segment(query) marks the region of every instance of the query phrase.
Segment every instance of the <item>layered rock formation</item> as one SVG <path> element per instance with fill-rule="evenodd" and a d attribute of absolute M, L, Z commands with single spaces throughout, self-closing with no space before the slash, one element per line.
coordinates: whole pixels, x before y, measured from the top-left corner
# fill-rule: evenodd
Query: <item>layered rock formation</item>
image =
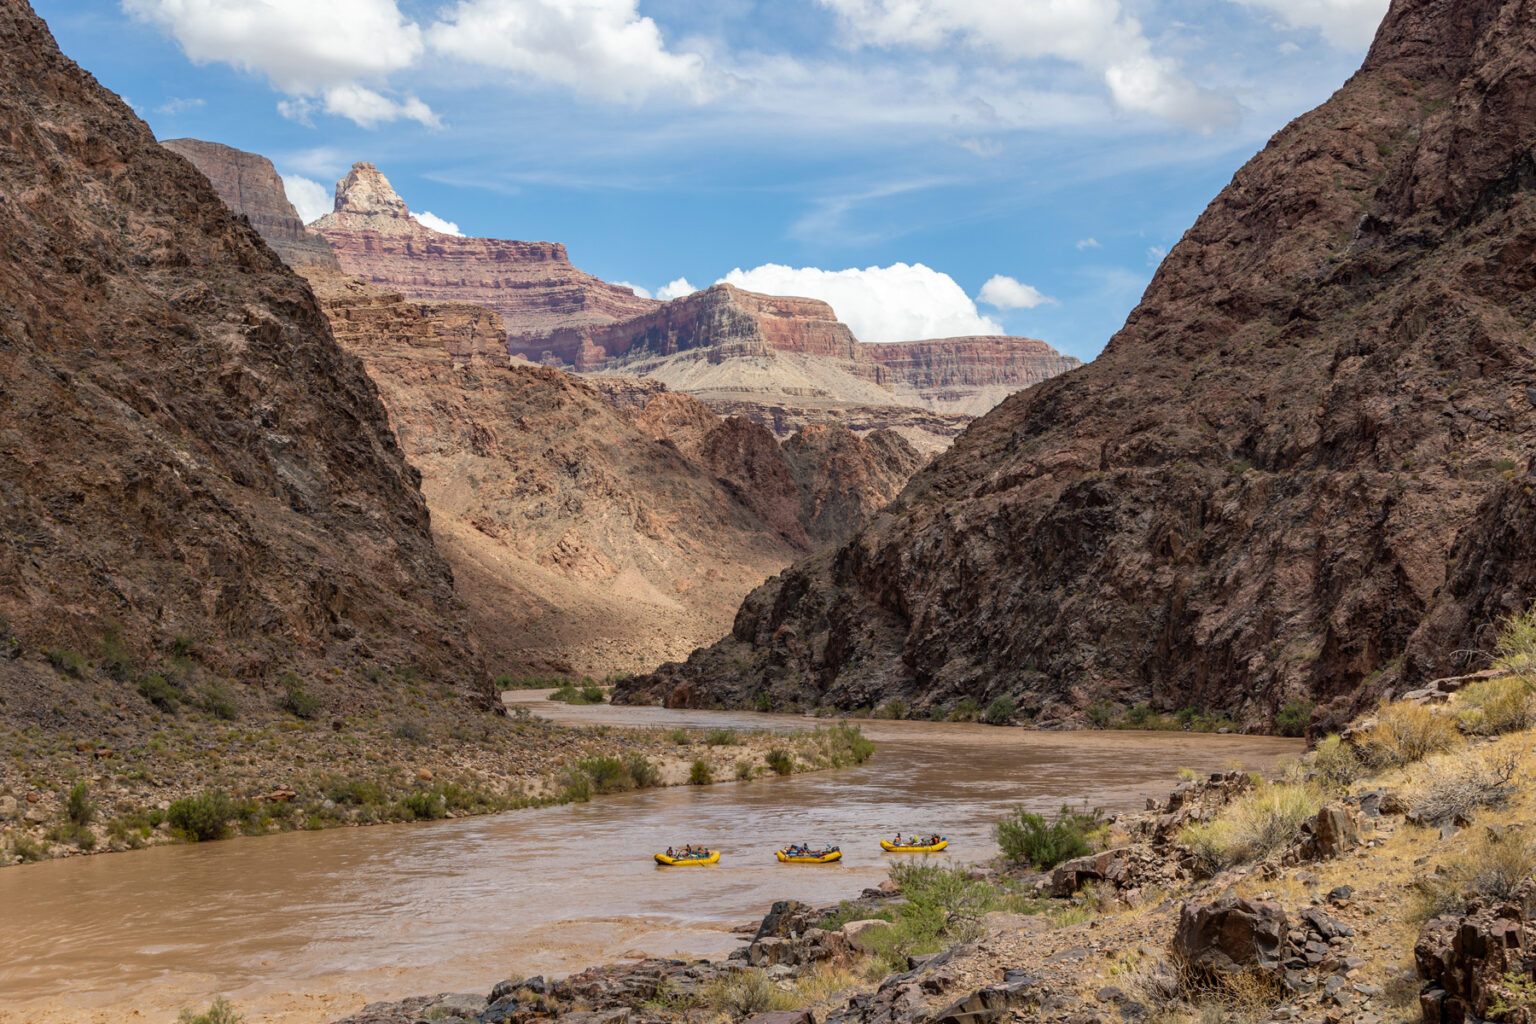
<path fill-rule="evenodd" d="M 8 718 L 61 724 L 98 706 L 55 691 L 88 692 L 42 665 L 41 650 L 63 671 L 77 673 L 98 654 L 123 686 L 99 702 L 140 701 L 130 682 L 141 667 L 193 651 L 205 672 L 243 685 L 314 670 L 312 689 L 324 694 L 332 675 L 380 661 L 413 668 L 490 701 L 482 665 L 458 623 L 449 568 L 431 543 L 426 505 L 390 431 L 376 391 L 357 363 L 338 348 L 309 290 L 186 161 L 164 149 L 124 104 L 60 54 L 46 27 L 22 0 L 0 0 L 0 133 L 7 141 L 0 167 L 0 380 L 0 619 L 17 642 L 0 661 L 0 699 Z"/>
<path fill-rule="evenodd" d="M 878 345 L 860 343 L 824 301 L 755 294 L 723 283 L 626 320 L 600 326 L 569 327 L 549 334 L 510 338 L 510 350 L 531 360 L 562 365 L 580 372 L 662 380 L 670 390 L 692 394 L 723 415 L 741 415 L 765 424 L 782 440 L 804 426 L 835 422 L 857 431 L 893 428 L 927 451 L 942 450 L 973 416 L 986 411 L 1008 394 L 1080 365 L 1042 342 L 1019 338 L 965 338 Z"/>
<path fill-rule="evenodd" d="M 1486 615 L 1528 599 L 1529 578 L 1497 563 L 1522 534 L 1502 521 L 1525 501 L 1504 475 L 1520 471 L 1536 437 L 1530 324 L 1536 319 L 1536 117 L 1536 5 L 1530 0 L 1396 0 L 1361 71 L 1323 106 L 1290 124 L 1244 167 L 1164 261 L 1141 303 L 1095 364 L 1016 395 L 975 424 L 847 547 L 793 568 L 747 598 L 728 640 L 631 688 L 629 698 L 729 704 L 752 696 L 854 707 L 898 696 L 914 707 L 1011 694 L 1029 714 L 1068 719 L 1094 700 L 1221 708 L 1260 728 L 1286 698 L 1356 703 L 1441 668 L 1429 645 L 1405 662 L 1415 631 L 1476 637 Z"/>
<path fill-rule="evenodd" d="M 328 241 L 345 271 L 414 300 L 458 302 L 488 307 L 501 314 L 511 334 L 546 332 L 569 326 L 602 324 L 648 311 L 658 304 L 584 273 L 571 265 L 563 244 L 460 237 L 433 231 L 412 218 L 407 207 L 373 163 L 358 163 L 337 186 L 335 209 L 313 225 L 313 231 Z"/>
<path fill-rule="evenodd" d="M 286 196 L 282 181 L 269 159 L 220 144 L 185 138 L 165 141 L 161 144 L 192 162 L 206 177 L 232 210 L 247 217 L 254 228 L 289 266 L 339 269 L 339 263 L 325 240 L 308 232 L 296 210 Z"/>
<path fill-rule="evenodd" d="M 748 590 L 813 546 L 798 516 L 804 503 L 795 474 L 843 503 L 811 520 L 817 537 L 846 540 L 863 516 L 832 535 L 838 515 L 876 507 L 899 490 L 895 467 L 915 468 L 919 458 L 910 448 L 848 436 L 853 451 L 880 452 L 878 467 L 862 467 L 848 450 L 824 461 L 834 483 L 820 483 L 814 456 L 791 462 L 766 428 L 743 420 L 721 420 L 695 400 L 642 386 L 615 392 L 649 397 L 626 404 L 561 370 L 459 358 L 453 350 L 464 313 L 411 302 L 346 275 L 311 272 L 310 278 L 342 345 L 359 356 L 378 386 L 403 450 L 421 473 L 438 543 L 454 567 L 457 587 L 482 644 L 501 670 L 519 673 L 574 672 L 601 676 L 681 655 L 727 628 L 734 608 Z"/>

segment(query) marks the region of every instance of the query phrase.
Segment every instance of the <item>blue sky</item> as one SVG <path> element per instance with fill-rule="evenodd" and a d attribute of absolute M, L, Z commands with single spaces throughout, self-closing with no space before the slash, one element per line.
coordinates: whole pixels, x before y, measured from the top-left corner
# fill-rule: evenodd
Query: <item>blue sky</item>
<path fill-rule="evenodd" d="M 428 211 L 470 235 L 563 241 L 580 268 L 657 293 L 679 279 L 703 287 L 728 275 L 760 290 L 823 293 L 866 340 L 996 331 L 1039 337 L 1086 361 L 1096 355 L 1139 298 L 1159 259 L 1245 160 L 1289 120 L 1327 98 L 1358 66 L 1387 0 L 121 0 L 32 0 L 68 54 L 129 101 L 162 139 L 189 135 L 267 154 L 312 208 L 332 185 L 356 159 L 376 162 L 415 212 Z"/>

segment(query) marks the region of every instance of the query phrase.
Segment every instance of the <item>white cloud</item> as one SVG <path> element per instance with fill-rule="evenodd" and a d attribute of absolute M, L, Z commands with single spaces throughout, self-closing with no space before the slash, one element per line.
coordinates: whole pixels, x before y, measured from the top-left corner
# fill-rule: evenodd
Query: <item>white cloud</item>
<path fill-rule="evenodd" d="M 1098 242 L 1096 238 L 1090 237 L 1077 241 L 1076 248 L 1081 251 L 1084 250 L 1101 248 L 1101 243 Z"/>
<path fill-rule="evenodd" d="M 267 78 L 274 88 L 290 97 L 278 106 L 284 116 L 305 124 L 316 109 L 349 118 L 366 127 L 403 118 L 434 126 L 437 120 L 425 104 L 412 96 L 397 102 L 360 83 L 382 84 L 390 73 L 414 66 L 425 51 L 420 26 L 406 19 L 392 0 L 121 0 L 125 11 L 170 33 L 194 64 L 224 63 Z"/>
<path fill-rule="evenodd" d="M 629 289 L 638 297 L 650 300 L 653 296 L 649 289 L 625 281 L 613 282 L 618 287 Z"/>
<path fill-rule="evenodd" d="M 1293 29 L 1317 29 L 1330 44 L 1340 48 L 1357 48 L 1369 45 L 1389 6 L 1389 0 L 1228 0 L 1246 7 L 1256 7 L 1269 11 L 1287 27 Z"/>
<path fill-rule="evenodd" d="M 707 95 L 704 58 L 698 54 L 670 51 L 655 21 L 639 14 L 637 0 L 462 0 L 427 31 L 433 49 L 456 60 L 485 65 L 611 100 L 637 101 L 654 93 L 675 92 L 700 101 Z"/>
<path fill-rule="evenodd" d="M 1155 267 L 1161 264 L 1168 252 L 1166 248 L 1158 246 L 1149 246 L 1146 251 L 1147 261 L 1148 265 Z"/>
<path fill-rule="evenodd" d="M 980 314 L 973 301 L 950 276 L 920 264 L 897 263 L 891 266 L 833 271 L 768 264 L 750 270 L 734 269 L 721 280 L 746 290 L 769 294 L 815 298 L 828 302 L 859 339 L 868 342 L 887 342 L 973 335 L 999 335 L 1005 333 L 999 322 Z"/>
<path fill-rule="evenodd" d="M 169 116 L 173 116 L 201 108 L 205 106 L 205 100 L 198 98 L 173 98 L 156 108 L 156 112 Z"/>
<path fill-rule="evenodd" d="M 998 309 L 1029 309 L 1053 301 L 1037 289 L 1012 277 L 1003 275 L 995 275 L 982 286 L 978 296 L 979 301 Z"/>
<path fill-rule="evenodd" d="M 669 301 L 689 295 L 699 290 L 689 283 L 685 277 L 680 277 L 657 289 L 654 297 L 663 301 Z"/>
<path fill-rule="evenodd" d="M 817 0 L 840 16 L 849 39 L 858 45 L 939 51 L 956 44 L 1014 61 L 1059 58 L 1100 75 L 1115 105 L 1124 111 L 1150 114 L 1205 129 L 1230 125 L 1236 118 L 1236 106 L 1229 98 L 1199 89 L 1183 75 L 1176 61 L 1155 55 L 1138 21 L 1123 10 L 1120 0 L 1015 0 L 1003 4 L 993 0 Z"/>
<path fill-rule="evenodd" d="M 281 176 L 287 196 L 298 212 L 301 219 L 307 224 L 332 211 L 334 204 L 333 193 L 320 183 L 296 174 L 286 174 Z"/>
<path fill-rule="evenodd" d="M 411 214 L 412 218 L 422 225 L 432 230 L 440 233 L 454 236 L 463 237 L 463 233 L 456 223 L 448 221 L 433 214 L 429 211 L 423 211 Z"/>

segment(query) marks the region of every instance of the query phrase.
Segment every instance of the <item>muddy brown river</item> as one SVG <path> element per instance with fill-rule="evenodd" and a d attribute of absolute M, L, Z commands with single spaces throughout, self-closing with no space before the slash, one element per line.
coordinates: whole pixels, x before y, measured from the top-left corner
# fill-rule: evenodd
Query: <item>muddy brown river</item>
<path fill-rule="evenodd" d="M 569 973 L 591 964 L 645 954 L 723 955 L 740 941 L 730 927 L 757 919 L 776 898 L 833 903 L 883 879 L 889 859 L 876 842 L 898 829 L 943 832 L 952 839 L 948 862 L 981 861 L 996 854 L 990 826 L 1016 804 L 1048 811 L 1067 801 L 1124 811 L 1168 790 L 1179 767 L 1215 771 L 1236 763 L 1261 771 L 1301 750 L 1300 742 L 1273 738 L 1130 732 L 1048 733 L 973 725 L 873 721 L 861 723 L 880 748 L 866 765 L 793 777 L 637 792 L 566 806 L 431 823 L 296 833 L 17 866 L 0 871 L 0 1022 L 174 1021 L 176 1009 L 226 995 L 254 1021 L 319 1022 L 356 1012 L 364 1001 L 439 991 L 484 991 L 504 976 Z M 817 724 L 802 717 L 601 707 L 571 708 L 522 693 L 537 713 L 560 721 L 792 729 Z M 717 868 L 666 869 L 653 864 L 651 853 L 685 841 L 706 842 L 724 854 Z M 791 841 L 840 843 L 845 860 L 828 866 L 779 865 L 772 850 Z"/>

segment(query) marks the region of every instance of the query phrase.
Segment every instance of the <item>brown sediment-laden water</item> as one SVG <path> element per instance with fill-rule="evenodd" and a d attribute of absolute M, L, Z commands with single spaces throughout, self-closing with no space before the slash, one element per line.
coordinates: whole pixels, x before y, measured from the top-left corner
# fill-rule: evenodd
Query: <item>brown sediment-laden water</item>
<path fill-rule="evenodd" d="M 898 831 L 941 832 L 952 840 L 947 862 L 984 861 L 996 853 L 990 826 L 1014 805 L 1050 811 L 1065 801 L 1125 811 L 1169 790 L 1179 767 L 1218 771 L 1236 762 L 1261 771 L 1302 750 L 1299 741 L 1260 737 L 1124 732 L 1053 733 L 963 724 L 869 721 L 860 723 L 880 747 L 862 766 L 744 783 L 639 791 L 570 805 L 440 822 L 294 833 L 25 865 L 0 871 L 5 955 L 0 958 L 0 1022 L 169 1019 L 181 1005 L 204 1005 L 218 993 L 265 1020 L 326 1021 L 355 1011 L 363 1001 L 433 991 L 482 991 L 507 975 L 562 974 L 635 953 L 724 955 L 740 940 L 730 928 L 757 918 L 778 898 L 830 904 L 881 881 L 891 857 L 877 843 Z M 567 722 L 794 730 L 818 724 L 803 717 L 599 706 L 572 708 L 519 693 L 539 714 Z M 663 868 L 651 854 L 686 841 L 707 844 L 724 854 L 716 868 Z M 840 844 L 845 858 L 827 867 L 779 864 L 772 852 L 789 842 Z"/>

